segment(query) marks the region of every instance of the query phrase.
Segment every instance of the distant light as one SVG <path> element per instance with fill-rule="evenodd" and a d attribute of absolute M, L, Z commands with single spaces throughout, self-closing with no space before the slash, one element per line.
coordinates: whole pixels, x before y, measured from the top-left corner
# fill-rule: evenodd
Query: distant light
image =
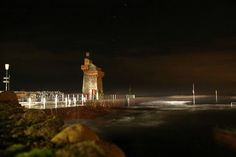
<path fill-rule="evenodd" d="M 88 57 L 90 57 L 90 53 L 88 52 L 86 52 L 86 57 L 90 58 Z"/>
<path fill-rule="evenodd" d="M 5 64 L 5 70 L 9 70 L 9 64 Z"/>

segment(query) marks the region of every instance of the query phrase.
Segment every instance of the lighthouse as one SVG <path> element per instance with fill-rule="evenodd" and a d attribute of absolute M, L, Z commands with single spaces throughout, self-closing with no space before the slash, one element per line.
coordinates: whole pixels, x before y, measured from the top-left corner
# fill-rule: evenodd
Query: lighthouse
<path fill-rule="evenodd" d="M 101 68 L 97 67 L 92 61 L 90 58 L 90 54 L 91 53 L 87 52 L 85 57 L 84 59 L 84 63 L 85 64 L 81 65 L 81 69 L 83 72 L 83 80 L 82 93 L 86 96 L 88 100 L 97 100 L 101 98 L 103 94 L 103 82 L 102 80 L 104 76 L 104 73 Z"/>

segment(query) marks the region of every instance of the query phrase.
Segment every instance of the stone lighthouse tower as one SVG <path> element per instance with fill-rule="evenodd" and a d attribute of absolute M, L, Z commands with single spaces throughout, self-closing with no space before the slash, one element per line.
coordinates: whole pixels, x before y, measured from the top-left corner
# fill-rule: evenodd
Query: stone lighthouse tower
<path fill-rule="evenodd" d="M 87 97 L 89 100 L 93 100 L 97 99 L 98 100 L 103 94 L 103 85 L 102 78 L 104 77 L 104 73 L 101 68 L 100 68 L 93 64 L 89 57 L 90 57 L 89 51 L 88 53 L 87 51 L 86 56 L 84 59 L 84 64 L 80 66 L 83 72 L 83 80 L 82 93 L 87 96 Z"/>

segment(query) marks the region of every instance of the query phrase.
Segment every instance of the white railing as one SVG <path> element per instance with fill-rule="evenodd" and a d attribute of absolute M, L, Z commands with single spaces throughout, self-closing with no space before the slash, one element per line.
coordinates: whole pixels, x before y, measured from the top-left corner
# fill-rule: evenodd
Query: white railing
<path fill-rule="evenodd" d="M 104 101 L 103 102 L 109 101 L 113 102 L 113 103 L 122 99 L 126 99 L 128 101 L 128 105 L 130 100 L 131 99 L 135 98 L 135 95 L 118 95 L 114 94 L 108 95 L 103 95 L 101 99 L 100 100 L 94 99 L 90 100 L 88 95 L 78 94 L 79 93 L 73 94 L 66 94 L 59 92 L 28 92 L 28 97 L 23 97 L 19 98 L 19 103 L 27 108 L 42 109 L 60 108 L 71 107 L 79 106 L 83 106 L 88 102 Z"/>

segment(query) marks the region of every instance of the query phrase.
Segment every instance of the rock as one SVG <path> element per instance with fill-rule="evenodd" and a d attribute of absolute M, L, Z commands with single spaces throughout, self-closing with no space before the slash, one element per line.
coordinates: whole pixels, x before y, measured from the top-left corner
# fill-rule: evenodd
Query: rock
<path fill-rule="evenodd" d="M 10 117 L 9 115 L 9 119 L 14 121 L 17 122 L 20 118 L 21 120 L 21 118 L 23 114 L 24 113 L 22 113 L 19 111 L 17 112 L 13 114 L 12 113 Z"/>
<path fill-rule="evenodd" d="M 66 128 L 56 135 L 51 141 L 52 142 L 56 144 L 67 143 L 76 143 L 89 140 L 94 141 L 100 140 L 96 133 L 86 126 L 82 124 L 76 124 L 71 126 L 70 126 Z"/>
<path fill-rule="evenodd" d="M 104 150 L 105 154 L 106 157 L 125 157 L 125 153 L 117 146 L 114 144 L 109 143 L 102 141 L 96 141 L 96 144 L 102 148 Z"/>
<path fill-rule="evenodd" d="M 105 153 L 102 148 L 98 146 L 95 142 L 96 141 L 84 141 L 79 143 L 68 145 L 65 147 L 56 151 L 55 156 L 58 157 L 106 157 L 105 154 Z"/>
<path fill-rule="evenodd" d="M 49 119 L 42 124 L 42 127 L 39 128 L 37 132 L 37 135 L 42 136 L 46 139 L 50 139 L 58 133 L 64 124 L 64 121 L 58 117 L 51 117 L 53 118 Z"/>
<path fill-rule="evenodd" d="M 20 118 L 16 116 L 19 116 L 22 112 L 23 114 L 23 107 L 21 107 L 19 103 L 15 93 L 10 91 L 6 91 L 8 92 L 4 92 L 0 93 L 0 121 L 3 122 L 9 121 L 11 119 L 13 120 L 18 118 Z"/>
<path fill-rule="evenodd" d="M 40 110 L 26 110 L 17 103 L 16 99 L 14 92 L 4 92 L 4 94 L 1 93 L 0 100 L 0 148 L 1 146 L 0 153 L 1 155 L 5 153 L 10 156 L 15 156 L 19 157 L 32 156 L 44 157 L 46 156 L 50 157 L 52 156 L 65 157 L 63 156 L 72 157 L 78 157 L 76 156 L 85 157 L 125 157 L 124 153 L 120 148 L 113 144 L 107 143 L 100 140 L 96 133 L 86 126 L 82 124 L 75 124 L 70 126 L 59 132 L 64 124 L 64 121 L 58 117 L 52 116 L 48 116 L 44 111 Z M 20 143 L 24 145 L 14 145 L 16 143 Z M 83 112 L 90 112 L 90 110 L 86 110 Z M 2 97 L 6 94 L 6 98 Z M 44 149 L 37 149 L 42 147 Z M 30 149 L 35 147 L 36 149 Z"/>
<path fill-rule="evenodd" d="M 40 149 L 36 148 L 33 149 L 28 152 L 25 152 L 17 154 L 16 157 L 53 157 L 53 153 L 52 150 L 51 150 L 47 148 Z"/>
<path fill-rule="evenodd" d="M 216 127 L 213 131 L 214 137 L 216 141 L 230 148 L 235 151 L 236 151 L 236 133 L 234 129 L 234 131 L 228 130 L 217 128 Z"/>
<path fill-rule="evenodd" d="M 25 125 L 25 122 L 23 118 L 20 119 L 15 122 L 15 126 L 19 127 L 17 126 L 21 126 Z"/>
<path fill-rule="evenodd" d="M 79 143 L 68 145 L 67 144 L 64 148 L 57 150 L 55 155 L 58 157 L 78 157 L 76 156 L 83 157 L 125 157 L 125 155 L 123 151 L 118 147 L 116 145 L 105 142 L 99 141 L 84 141 Z"/>
<path fill-rule="evenodd" d="M 8 120 L 9 120 L 10 113 L 6 111 L 0 111 L 0 121 L 2 122 Z"/>
<path fill-rule="evenodd" d="M 68 157 L 74 157 L 78 156 L 83 157 L 125 157 L 125 155 L 123 151 L 117 146 L 106 142 L 100 141 L 96 133 L 91 130 L 86 126 L 81 124 L 76 124 L 65 128 L 50 141 L 56 144 L 67 144 L 67 145 L 56 152 L 56 156 L 61 157 L 67 156 Z"/>
<path fill-rule="evenodd" d="M 21 137 L 25 135 L 24 132 L 24 127 L 14 127 L 10 132 L 11 136 L 14 138 L 16 138 Z"/>
<path fill-rule="evenodd" d="M 5 156 L 14 156 L 18 154 L 19 153 L 23 152 L 27 150 L 26 146 L 25 146 L 21 144 L 14 144 L 12 145 L 7 148 L 6 149 L 4 152 Z"/>
<path fill-rule="evenodd" d="M 44 139 L 50 139 L 58 133 L 63 125 L 64 125 L 64 121 L 63 120 L 59 118 L 54 116 L 49 119 L 48 118 L 45 122 L 37 123 L 34 124 L 29 127 L 24 131 L 25 135 L 30 136 L 36 137 L 34 136 L 44 137 Z"/>
<path fill-rule="evenodd" d="M 41 110 L 31 109 L 33 110 L 29 109 L 31 110 L 28 110 L 24 113 L 22 118 L 23 118 L 26 124 L 33 124 L 43 122 L 47 119 L 47 116 L 45 112 Z"/>
<path fill-rule="evenodd" d="M 18 99 L 16 95 L 13 91 L 7 91 L 0 93 L 0 103 L 9 104 L 11 106 L 21 107 L 20 106 L 20 105 L 18 101 Z"/>

